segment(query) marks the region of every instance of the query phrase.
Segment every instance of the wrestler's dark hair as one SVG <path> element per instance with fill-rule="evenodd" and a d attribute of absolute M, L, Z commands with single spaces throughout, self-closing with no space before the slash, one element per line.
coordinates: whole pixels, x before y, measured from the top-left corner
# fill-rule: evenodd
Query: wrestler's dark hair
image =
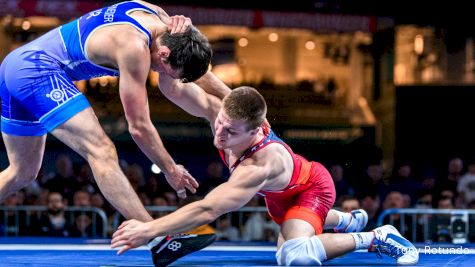
<path fill-rule="evenodd" d="M 183 33 L 173 34 L 173 35 L 168 32 L 164 34 L 161 39 L 161 44 L 168 47 L 171 51 L 167 61 L 173 69 L 181 71 L 180 79 L 181 78 L 183 82 L 192 82 L 198 79 L 207 72 L 212 56 L 212 50 L 208 40 L 201 32 L 192 25 L 187 31 Z"/>
<path fill-rule="evenodd" d="M 267 109 L 266 103 L 264 97 L 255 89 L 251 87 L 247 86 L 242 86 L 232 90 L 223 100 L 223 108 L 226 114 L 232 119 L 245 121 L 248 125 L 247 130 L 251 130 L 261 126 L 264 121 L 266 117 Z"/>

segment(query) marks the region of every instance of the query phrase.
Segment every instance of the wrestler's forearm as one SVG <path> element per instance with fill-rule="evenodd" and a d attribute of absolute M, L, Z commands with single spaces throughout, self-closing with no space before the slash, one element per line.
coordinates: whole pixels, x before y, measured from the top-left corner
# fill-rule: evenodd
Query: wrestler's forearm
<path fill-rule="evenodd" d="M 176 163 L 166 149 L 156 129 L 151 122 L 144 124 L 140 126 L 133 126 L 129 127 L 129 130 L 133 139 L 145 155 L 162 170 L 165 174 L 170 175 L 176 170 Z"/>
<path fill-rule="evenodd" d="M 156 236 L 177 234 L 185 232 L 202 225 L 207 224 L 215 220 L 218 216 L 214 212 L 212 208 L 204 204 L 203 205 L 204 201 L 198 201 L 185 206 L 170 214 L 155 220 L 149 223 L 151 228 L 151 232 Z"/>
<path fill-rule="evenodd" d="M 200 87 L 209 94 L 213 95 L 221 99 L 222 99 L 231 92 L 231 89 L 222 81 L 217 77 L 210 71 L 208 71 L 208 72 L 195 82 Z"/>

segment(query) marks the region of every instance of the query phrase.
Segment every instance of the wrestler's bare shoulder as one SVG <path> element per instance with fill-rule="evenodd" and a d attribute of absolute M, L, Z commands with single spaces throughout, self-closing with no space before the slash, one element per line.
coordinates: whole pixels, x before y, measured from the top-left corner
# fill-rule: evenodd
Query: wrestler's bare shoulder
<path fill-rule="evenodd" d="M 140 50 L 148 49 L 146 36 L 138 31 L 132 26 L 124 24 L 122 25 L 116 25 L 99 29 L 90 39 L 87 45 L 87 52 L 89 59 L 98 64 L 114 68 L 117 68 L 117 57 L 119 53 L 123 53 L 123 51 L 127 51 L 129 53 L 138 55 Z"/>
<path fill-rule="evenodd" d="M 267 180 L 265 185 L 262 189 L 269 190 L 279 190 L 287 186 L 292 176 L 293 168 L 293 162 L 292 157 L 285 147 L 281 144 L 277 143 L 271 143 L 265 147 L 254 154 L 251 159 L 248 163 L 260 166 L 267 170 Z"/>

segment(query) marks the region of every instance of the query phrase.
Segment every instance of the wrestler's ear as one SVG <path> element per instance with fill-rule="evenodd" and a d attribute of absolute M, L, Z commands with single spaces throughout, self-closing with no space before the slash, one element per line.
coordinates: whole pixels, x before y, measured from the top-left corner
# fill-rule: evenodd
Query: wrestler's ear
<path fill-rule="evenodd" d="M 170 55 L 171 51 L 167 46 L 162 46 L 164 45 L 160 46 L 159 45 L 158 51 L 159 57 L 163 59 L 168 59 L 169 55 Z"/>
<path fill-rule="evenodd" d="M 251 130 L 250 133 L 252 136 L 257 135 L 259 131 L 260 127 L 256 127 L 256 128 Z"/>

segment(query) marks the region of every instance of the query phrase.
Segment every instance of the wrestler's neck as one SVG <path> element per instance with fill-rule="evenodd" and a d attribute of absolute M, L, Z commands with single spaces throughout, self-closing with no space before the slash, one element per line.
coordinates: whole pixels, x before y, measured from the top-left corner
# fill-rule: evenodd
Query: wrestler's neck
<path fill-rule="evenodd" d="M 130 15 L 136 20 L 144 27 L 148 30 L 151 36 L 152 42 L 153 43 L 159 43 L 161 37 L 166 33 L 168 29 L 166 24 L 160 20 L 158 16 L 144 12 L 138 11 L 139 12 L 134 12 Z"/>
<path fill-rule="evenodd" d="M 229 148 L 229 152 L 231 156 L 236 157 L 241 157 L 243 154 L 245 152 L 250 148 L 259 143 L 265 136 L 263 131 L 261 127 L 260 126 L 258 133 L 246 140 L 234 146 Z"/>

